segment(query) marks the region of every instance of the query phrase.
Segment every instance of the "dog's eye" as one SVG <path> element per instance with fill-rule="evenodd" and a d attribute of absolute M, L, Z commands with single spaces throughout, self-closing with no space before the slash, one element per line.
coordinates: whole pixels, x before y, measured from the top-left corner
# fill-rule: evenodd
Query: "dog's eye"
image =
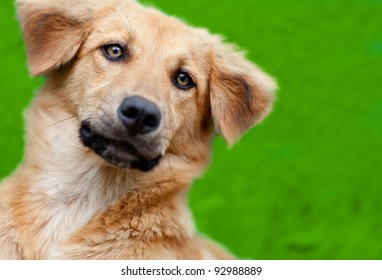
<path fill-rule="evenodd" d="M 195 85 L 191 77 L 188 73 L 184 72 L 181 71 L 176 73 L 174 81 L 176 87 L 182 90 L 187 90 L 195 86 Z"/>
<path fill-rule="evenodd" d="M 112 45 L 107 45 L 102 47 L 102 50 L 106 58 L 113 61 L 117 61 L 122 59 L 126 57 L 126 53 L 124 48 L 121 46 L 117 44 L 110 44 Z"/>

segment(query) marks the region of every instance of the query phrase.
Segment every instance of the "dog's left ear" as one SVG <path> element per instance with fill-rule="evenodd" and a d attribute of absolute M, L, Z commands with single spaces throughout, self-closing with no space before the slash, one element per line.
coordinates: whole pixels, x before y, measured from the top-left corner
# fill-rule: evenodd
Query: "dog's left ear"
<path fill-rule="evenodd" d="M 276 89 L 276 84 L 274 80 L 245 58 L 243 54 L 235 50 L 233 46 L 223 43 L 219 37 L 213 37 L 211 61 L 210 92 L 211 113 L 217 130 L 225 139 L 231 145 L 246 131 L 251 127 L 260 122 L 271 110 L 272 103 L 274 98 L 273 93 Z"/>
<path fill-rule="evenodd" d="M 29 70 L 32 76 L 46 74 L 66 64 L 72 60 L 78 51 L 85 38 L 86 26 L 86 21 L 79 16 L 69 13 L 63 9 L 57 7 L 45 0 L 18 0 L 16 3 L 18 16 L 26 46 Z"/>

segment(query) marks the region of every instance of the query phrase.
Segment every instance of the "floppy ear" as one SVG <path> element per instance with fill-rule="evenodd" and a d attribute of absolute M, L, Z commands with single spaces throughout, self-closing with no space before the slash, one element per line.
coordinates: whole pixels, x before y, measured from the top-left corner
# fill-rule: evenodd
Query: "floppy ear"
<path fill-rule="evenodd" d="M 217 130 L 231 146 L 244 132 L 262 120 L 271 110 L 273 99 L 273 93 L 277 87 L 275 81 L 256 66 L 244 58 L 243 54 L 235 50 L 234 47 L 223 43 L 219 37 L 214 37 L 210 83 L 210 93 L 211 113 Z"/>
<path fill-rule="evenodd" d="M 26 46 L 30 75 L 35 76 L 48 73 L 71 61 L 74 57 L 85 39 L 86 21 L 77 16 L 70 14 L 66 11 L 49 3 L 47 0 L 20 0 L 16 2 L 18 16 Z"/>

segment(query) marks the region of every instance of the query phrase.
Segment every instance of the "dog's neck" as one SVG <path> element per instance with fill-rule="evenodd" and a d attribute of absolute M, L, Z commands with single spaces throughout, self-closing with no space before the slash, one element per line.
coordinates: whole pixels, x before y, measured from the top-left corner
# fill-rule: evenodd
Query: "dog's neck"
<path fill-rule="evenodd" d="M 27 239 L 36 239 L 35 244 L 44 244 L 38 255 L 49 256 L 60 243 L 87 223 L 98 213 L 103 211 L 109 206 L 132 194 L 136 195 L 140 193 L 150 196 L 150 192 L 155 188 L 155 197 L 152 203 L 161 196 L 168 196 L 169 192 L 178 193 L 177 197 L 184 199 L 187 187 L 196 176 L 200 175 L 205 166 L 206 162 L 195 162 L 169 154 L 154 171 L 147 173 L 132 170 L 115 168 L 107 164 L 100 158 L 81 144 L 78 133 L 80 122 L 67 111 L 60 107 L 60 102 L 53 96 L 48 100 L 45 95 L 44 99 L 37 97 L 27 113 L 27 143 L 24 163 L 20 166 L 19 174 L 28 184 L 20 188 L 18 202 L 19 208 L 15 210 L 18 215 L 25 218 L 19 226 L 23 227 L 22 232 L 29 235 Z M 30 201 L 25 201 L 25 192 L 29 194 Z M 169 189 L 157 189 L 165 184 Z M 31 252 L 36 252 L 35 248 L 29 248 Z M 144 202 L 150 204 L 150 200 Z"/>

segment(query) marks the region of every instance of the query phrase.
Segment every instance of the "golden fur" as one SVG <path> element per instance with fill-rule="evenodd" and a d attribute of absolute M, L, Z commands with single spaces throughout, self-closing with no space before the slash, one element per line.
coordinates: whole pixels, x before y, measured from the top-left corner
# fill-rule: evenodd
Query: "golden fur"
<path fill-rule="evenodd" d="M 190 27 L 174 18 L 166 16 L 154 9 L 144 7 L 132 0 L 87 0 L 81 1 L 17 0 L 17 11 L 26 45 L 29 69 L 32 75 L 45 75 L 47 79 L 26 114 L 27 126 L 25 158 L 13 175 L 3 181 L 0 190 L 0 259 L 228 259 L 232 257 L 218 246 L 195 233 L 192 218 L 187 207 L 186 199 L 188 187 L 194 178 L 200 175 L 209 161 L 211 139 L 217 131 L 231 145 L 248 129 L 263 119 L 270 110 L 275 86 L 274 81 L 232 47 L 222 42 L 221 37 L 210 35 L 206 30 Z M 158 105 L 163 115 L 162 125 L 158 131 L 142 139 L 142 151 L 149 156 L 159 153 L 164 155 L 158 166 L 149 172 L 119 167 L 108 163 L 80 142 L 79 131 L 81 122 L 86 119 L 92 120 L 94 128 L 107 134 L 111 127 L 119 126 L 114 113 L 121 101 L 133 93 L 143 97 Z M 126 61 L 116 63 L 106 60 L 99 47 L 110 43 L 128 44 L 128 56 Z M 173 86 L 171 77 L 181 67 L 192 74 L 196 87 L 183 92 Z"/>

